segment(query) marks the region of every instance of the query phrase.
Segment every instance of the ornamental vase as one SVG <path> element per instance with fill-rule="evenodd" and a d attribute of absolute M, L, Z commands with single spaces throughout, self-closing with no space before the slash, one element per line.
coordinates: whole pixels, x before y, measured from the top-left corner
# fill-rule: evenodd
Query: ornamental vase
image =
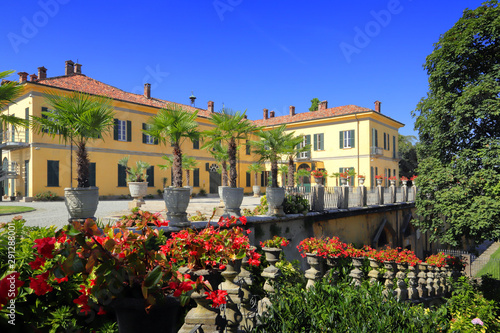
<path fill-rule="evenodd" d="M 370 283 L 373 284 L 377 282 L 380 282 L 381 278 L 381 274 L 379 270 L 380 268 L 380 263 L 377 259 L 373 258 L 368 258 L 369 260 L 371 270 L 369 271 L 368 275 L 370 278 Z"/>
<path fill-rule="evenodd" d="M 281 270 L 276 267 L 275 264 L 279 259 L 280 254 L 283 250 L 280 248 L 271 248 L 265 247 L 261 249 L 265 252 L 266 259 L 270 265 L 265 268 L 261 274 L 262 277 L 266 278 L 266 281 L 264 285 L 264 290 L 269 293 L 273 293 L 274 289 L 271 281 L 282 275 Z"/>
<path fill-rule="evenodd" d="M 363 266 L 364 257 L 356 257 L 354 258 L 350 258 L 352 259 L 352 263 L 354 268 L 352 270 L 349 274 L 349 276 L 353 278 L 352 282 L 350 283 L 357 287 L 361 285 L 362 279 L 364 275 L 360 268 Z"/>
<path fill-rule="evenodd" d="M 321 266 L 322 258 L 316 254 L 308 253 L 306 253 L 306 260 L 310 267 L 309 269 L 305 271 L 305 276 L 308 280 L 306 285 L 306 289 L 308 289 L 313 286 L 316 282 L 316 281 L 320 280 L 322 276 L 321 271 Z"/>

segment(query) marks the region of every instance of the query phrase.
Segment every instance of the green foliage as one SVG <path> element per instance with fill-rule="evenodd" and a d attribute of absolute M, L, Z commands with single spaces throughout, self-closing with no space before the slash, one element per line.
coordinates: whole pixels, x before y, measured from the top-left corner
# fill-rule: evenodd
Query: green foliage
<path fill-rule="evenodd" d="M 431 332 L 439 332 L 447 327 L 446 318 L 446 310 L 442 308 L 435 311 L 426 311 L 423 307 L 397 301 L 393 296 L 384 297 L 382 293 L 383 286 L 378 284 L 372 285 L 365 283 L 358 287 L 354 287 L 346 281 L 333 285 L 329 284 L 327 279 L 323 279 L 306 291 L 300 284 L 293 284 L 277 289 L 275 294 L 270 297 L 272 304 L 268 311 L 260 318 L 261 323 L 253 332 L 278 332 L 282 333 L 291 332 Z"/>
<path fill-rule="evenodd" d="M 304 196 L 300 193 L 292 193 L 286 195 L 283 207 L 285 214 L 302 214 L 306 215 L 309 210 L 309 203 L 307 199 L 303 197 Z"/>
<path fill-rule="evenodd" d="M 198 193 L 198 196 L 202 196 L 203 197 L 207 195 L 206 190 L 202 188 L 201 188 Z"/>
<path fill-rule="evenodd" d="M 146 162 L 142 161 L 137 161 L 135 166 L 131 167 L 128 166 L 128 163 L 130 156 L 126 156 L 119 160 L 118 164 L 124 167 L 126 172 L 127 176 L 126 178 L 127 182 L 142 182 L 146 181 L 148 176 L 146 172 L 150 166 L 150 164 Z"/>
<path fill-rule="evenodd" d="M 208 217 L 204 214 L 199 211 L 197 211 L 195 215 L 191 215 L 188 217 L 189 221 L 193 222 L 202 221 L 208 221 Z"/>
<path fill-rule="evenodd" d="M 37 193 L 34 197 L 34 201 L 59 201 L 63 199 L 61 198 L 54 193 L 50 191 L 44 191 L 46 192 Z"/>
<path fill-rule="evenodd" d="M 4 109 L 9 103 L 13 103 L 15 99 L 19 97 L 22 94 L 23 88 L 17 81 L 6 81 L 0 85 L 0 110 Z M 2 113 L 0 116 L 0 121 L 3 128 L 5 128 L 7 124 L 11 124 L 17 126 L 21 126 L 25 127 L 28 125 L 26 120 L 19 118 L 15 116 Z M 15 72 L 13 69 L 9 71 L 4 71 L 0 72 L 0 81 L 9 76 Z"/>
<path fill-rule="evenodd" d="M 319 106 L 320 100 L 317 98 L 313 98 L 311 101 L 311 108 L 310 106 L 309 111 L 317 111 Z"/>
<path fill-rule="evenodd" d="M 404 176 L 410 179 L 412 176 L 417 174 L 416 170 L 418 166 L 417 153 L 416 145 L 414 143 L 417 137 L 410 135 L 406 136 L 399 134 L 398 137 L 398 151 L 401 156 L 399 163 L 399 176 L 400 178 Z"/>
<path fill-rule="evenodd" d="M 500 9 L 497 1 L 487 1 L 474 10 L 465 10 L 463 15 L 453 27 L 440 37 L 424 66 L 429 76 L 429 91 L 426 98 L 421 100 L 413 114 L 416 119 L 415 127 L 418 131 L 420 143 L 417 147 L 419 160 L 418 174 L 419 178 L 417 182 L 420 189 L 417 201 L 417 214 L 424 218 L 415 222 L 417 228 L 431 232 L 433 239 L 455 246 L 461 243 L 464 236 L 476 242 L 500 237 L 500 185 L 500 164 L 498 159 L 500 140 L 500 66 L 498 59 L 500 40 Z"/>

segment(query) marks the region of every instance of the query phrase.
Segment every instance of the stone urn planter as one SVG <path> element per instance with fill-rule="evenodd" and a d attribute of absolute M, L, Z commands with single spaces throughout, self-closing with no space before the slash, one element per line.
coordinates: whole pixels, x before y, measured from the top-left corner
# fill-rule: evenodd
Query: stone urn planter
<path fill-rule="evenodd" d="M 322 258 L 316 254 L 310 253 L 306 253 L 306 260 L 308 264 L 310 267 L 309 269 L 305 271 L 305 276 L 308 280 L 306 285 L 306 289 L 308 289 L 313 286 L 316 282 L 322 278 L 321 269 Z"/>
<path fill-rule="evenodd" d="M 377 186 L 382 185 L 382 180 L 384 180 L 380 178 L 376 178 L 376 184 Z"/>
<path fill-rule="evenodd" d="M 331 283 L 333 284 L 337 282 L 338 278 L 339 272 L 337 269 L 337 267 L 339 263 L 339 257 L 336 257 L 330 256 L 326 258 L 326 262 L 328 269 L 324 276 L 325 277 L 330 277 L 331 275 Z"/>
<path fill-rule="evenodd" d="M 128 208 L 139 207 L 144 204 L 144 200 L 143 199 L 147 194 L 147 190 L 148 182 L 128 182 L 129 191 L 132 198 L 133 198 L 132 205 L 134 207 L 130 207 Z"/>
<path fill-rule="evenodd" d="M 268 216 L 285 216 L 283 209 L 283 204 L 285 197 L 285 189 L 279 187 L 273 188 L 275 187 L 266 187 L 266 194 L 268 205 Z"/>
<path fill-rule="evenodd" d="M 252 190 L 253 188 L 253 196 L 256 197 L 260 197 L 260 186 L 258 185 L 253 185 Z"/>
<path fill-rule="evenodd" d="M 179 310 L 180 306 L 179 300 L 173 297 L 167 297 L 164 302 L 156 304 L 146 313 L 144 299 L 136 298 L 124 298 L 113 301 L 111 305 L 116 315 L 119 333 L 133 333 L 143 331 L 145 332 L 172 333 L 177 332 L 175 331 L 178 318 L 177 314 Z"/>
<path fill-rule="evenodd" d="M 184 186 L 184 188 L 188 188 L 190 191 L 190 195 L 192 195 L 193 191 L 193 186 Z"/>
<path fill-rule="evenodd" d="M 224 277 L 224 281 L 220 284 L 219 289 L 226 290 L 227 292 L 227 301 L 224 313 L 226 321 L 226 332 L 238 332 L 238 327 L 242 320 L 242 313 L 240 310 L 244 296 L 248 299 L 250 295 L 242 295 L 243 290 L 234 281 L 240 272 L 241 269 L 242 259 L 236 259 L 238 260 L 231 261 L 226 264 L 226 269 L 220 274 Z"/>
<path fill-rule="evenodd" d="M 390 182 L 390 186 L 395 186 L 395 182 L 397 181 L 394 180 L 389 180 Z"/>
<path fill-rule="evenodd" d="M 321 185 L 323 181 L 323 177 L 314 177 L 315 183 L 319 185 Z"/>
<path fill-rule="evenodd" d="M 169 187 L 164 189 L 164 199 L 167 210 L 167 218 L 171 227 L 185 228 L 189 227 L 191 224 L 187 217 L 186 211 L 189 204 L 190 198 L 190 192 L 189 188 L 181 188 Z"/>
<path fill-rule="evenodd" d="M 264 290 L 270 293 L 274 292 L 274 289 L 271 284 L 270 281 L 282 275 L 281 270 L 276 267 L 275 264 L 279 259 L 282 249 L 280 248 L 271 248 L 265 247 L 261 249 L 264 251 L 266 259 L 270 265 L 264 269 L 261 276 L 267 279 L 264 285 Z"/>
<path fill-rule="evenodd" d="M 65 203 L 70 216 L 70 220 L 81 219 L 94 218 L 96 210 L 98 205 L 99 199 L 98 187 L 89 187 L 87 188 L 65 188 Z"/>
<path fill-rule="evenodd" d="M 366 178 L 358 178 L 358 182 L 359 186 L 360 186 L 364 185 L 365 179 Z"/>
<path fill-rule="evenodd" d="M 342 186 L 347 186 L 347 178 L 345 178 L 341 177 L 340 180 L 341 187 Z"/>
<path fill-rule="evenodd" d="M 244 193 L 244 188 L 236 187 L 238 188 L 226 187 L 222 187 L 222 185 L 219 189 L 219 194 L 221 198 L 224 202 L 224 215 L 228 216 L 232 216 L 241 217 L 241 212 L 240 207 L 243 199 Z"/>

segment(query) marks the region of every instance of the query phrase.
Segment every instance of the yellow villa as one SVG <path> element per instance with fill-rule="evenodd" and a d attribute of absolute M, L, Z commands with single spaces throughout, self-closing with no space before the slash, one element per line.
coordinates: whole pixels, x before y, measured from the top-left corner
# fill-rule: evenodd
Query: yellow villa
<path fill-rule="evenodd" d="M 114 129 L 101 140 L 91 142 L 88 147 L 91 164 L 91 186 L 99 186 L 99 195 L 128 195 L 124 168 L 117 163 L 123 156 L 131 155 L 130 164 L 142 159 L 151 164 L 148 174 L 148 194 L 156 194 L 172 181 L 171 170 L 160 170 L 158 165 L 165 163 L 161 156 L 172 154 L 171 146 L 158 145 L 153 139 L 142 132 L 149 118 L 172 102 L 189 111 L 199 110 L 197 120 L 200 131 L 210 129 L 210 114 L 214 112 L 214 102 L 209 101 L 206 109 L 197 108 L 152 97 L 149 83 L 144 85 L 144 94 L 129 93 L 86 76 L 82 72 L 81 65 L 66 60 L 64 76 L 47 77 L 47 69 L 39 66 L 37 74 L 19 73 L 19 80 L 23 88 L 23 94 L 1 112 L 27 119 L 34 115 L 41 116 L 41 111 L 49 111 L 43 95 L 47 92 L 65 94 L 76 91 L 109 97 L 115 110 Z M 353 168 L 358 174 L 367 176 L 365 185 L 374 186 L 374 175 L 394 176 L 398 174 L 397 135 L 403 124 L 380 113 L 380 102 L 375 102 L 375 110 L 352 105 L 328 108 L 325 100 L 315 112 L 296 113 L 292 105 L 288 116 L 273 117 L 275 112 L 264 109 L 264 118 L 253 122 L 266 128 L 285 123 L 288 130 L 304 136 L 304 144 L 311 143 L 311 151 L 302 154 L 296 162 L 297 168 L 326 169 L 329 174 Z M 62 197 L 65 187 L 76 186 L 76 163 L 70 159 L 71 146 L 45 133 L 37 133 L 27 129 L 3 128 L 1 142 L 3 170 L 0 177 L 3 195 L 31 198 L 38 193 L 50 191 Z M 183 154 L 197 158 L 198 165 L 191 175 L 191 184 L 196 194 L 202 189 L 208 193 L 216 193 L 221 180 L 216 161 L 206 150 L 200 149 L 203 143 L 186 141 L 182 144 Z M 249 165 L 258 159 L 244 142 L 240 142 L 243 148 L 238 152 L 238 186 L 245 188 L 245 192 L 251 192 L 254 176 L 247 172 Z M 267 172 L 260 177 L 260 186 L 267 186 Z M 326 185 L 335 186 L 335 179 L 327 178 Z"/>

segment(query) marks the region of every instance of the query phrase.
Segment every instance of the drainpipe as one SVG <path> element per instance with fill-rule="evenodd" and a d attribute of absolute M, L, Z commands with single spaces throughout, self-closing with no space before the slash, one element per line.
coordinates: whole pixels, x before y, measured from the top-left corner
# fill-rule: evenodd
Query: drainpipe
<path fill-rule="evenodd" d="M 356 114 L 355 113 L 355 117 L 357 122 L 357 127 L 356 131 L 357 135 L 357 140 L 358 144 L 356 145 L 357 147 L 357 166 L 358 174 L 359 176 L 360 168 L 359 151 L 360 142 L 359 139 L 359 120 Z M 358 187 L 359 185 L 359 177 L 358 179 Z"/>

